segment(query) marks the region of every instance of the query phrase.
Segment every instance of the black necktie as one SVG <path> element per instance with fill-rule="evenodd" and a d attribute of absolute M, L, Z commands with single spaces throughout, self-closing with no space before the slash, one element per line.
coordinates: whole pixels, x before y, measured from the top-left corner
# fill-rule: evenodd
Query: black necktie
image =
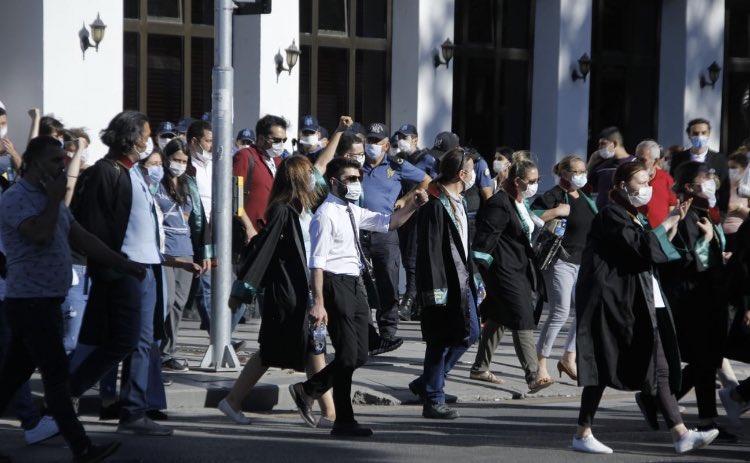
<path fill-rule="evenodd" d="M 372 270 L 369 262 L 365 257 L 361 246 L 354 216 L 353 212 L 349 204 L 347 204 L 347 212 L 349 216 L 352 227 L 356 249 L 361 263 L 368 276 L 372 276 Z"/>

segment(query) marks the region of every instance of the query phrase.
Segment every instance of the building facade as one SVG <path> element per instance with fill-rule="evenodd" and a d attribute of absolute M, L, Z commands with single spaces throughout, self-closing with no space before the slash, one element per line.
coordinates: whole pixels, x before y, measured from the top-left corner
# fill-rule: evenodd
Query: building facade
<path fill-rule="evenodd" d="M 284 115 L 291 123 L 291 140 L 301 115 L 313 114 L 331 131 L 342 113 L 362 122 L 382 121 L 394 128 L 407 122 L 418 126 L 421 146 L 430 146 L 437 132 L 450 129 L 487 156 L 498 146 L 530 149 L 539 158 L 545 184 L 553 182 L 549 167 L 570 152 L 585 156 L 594 149 L 600 129 L 613 125 L 621 127 L 629 152 L 641 139 L 656 138 L 662 145 L 687 144 L 686 121 L 701 116 L 713 123 L 710 147 L 731 152 L 748 137 L 750 89 L 750 1 L 736 0 L 273 0 L 271 14 L 234 17 L 234 128 L 253 127 L 257 118 L 268 113 Z M 210 110 L 213 54 L 213 0 L 69 0 L 7 0 L 0 5 L 0 36 L 6 45 L 0 89 L 0 98 L 9 109 L 11 137 L 20 141 L 28 131 L 26 109 L 35 106 L 60 117 L 67 125 L 88 127 L 94 136 L 121 108 L 145 111 L 154 125 L 186 115 L 197 117 Z M 98 51 L 81 52 L 78 35 L 99 14 L 108 27 Z M 277 72 L 278 61 L 285 67 L 285 50 L 294 43 L 302 52 L 294 68 Z M 435 65 L 446 38 L 456 45 L 449 65 Z M 572 79 L 584 54 L 590 57 L 590 71 L 585 79 Z M 721 68 L 716 83 L 710 83 L 708 68 L 715 61 Z"/>

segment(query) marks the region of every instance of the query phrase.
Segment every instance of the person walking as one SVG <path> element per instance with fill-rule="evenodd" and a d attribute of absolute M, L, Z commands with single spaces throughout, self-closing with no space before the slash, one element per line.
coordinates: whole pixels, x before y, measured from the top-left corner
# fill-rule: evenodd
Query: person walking
<path fill-rule="evenodd" d="M 677 224 L 686 217 L 691 204 L 690 200 L 683 202 L 656 228 L 650 229 L 646 219 L 636 209 L 647 203 L 651 194 L 648 171 L 641 162 L 633 162 L 620 165 L 614 173 L 609 203 L 595 217 L 583 253 L 576 290 L 578 384 L 583 388 L 576 432 L 572 440 L 572 450 L 588 453 L 613 453 L 612 449 L 596 439 L 592 433 L 593 420 L 605 388 L 610 387 L 620 390 L 642 390 L 641 397 L 653 397 L 670 430 L 677 454 L 709 445 L 719 435 L 717 430 L 704 431 L 688 430 L 683 422 L 674 393 L 680 388 L 680 359 L 673 322 L 667 300 L 662 290 L 656 264 L 680 260 L 680 255 L 670 241 L 677 232 Z M 646 409 L 638 402 L 651 423 L 656 422 L 656 406 Z"/>
<path fill-rule="evenodd" d="M 434 419 L 454 419 L 459 417 L 458 412 L 446 406 L 444 388 L 445 378 L 460 358 L 480 336 L 477 308 L 478 293 L 470 251 L 467 208 L 461 193 L 474 183 L 474 161 L 461 149 L 454 149 L 445 154 L 440 163 L 440 174 L 432 183 L 429 190 L 430 200 L 419 212 L 416 232 L 420 238 L 417 244 L 417 293 L 421 298 L 422 313 L 421 324 L 423 338 L 426 343 L 423 374 L 408 386 L 424 400 L 422 417 Z"/>
<path fill-rule="evenodd" d="M 310 225 L 311 254 L 309 263 L 313 292 L 313 303 L 309 311 L 316 324 L 325 323 L 328 327 L 336 354 L 332 362 L 305 382 L 290 385 L 290 392 L 303 419 L 310 425 L 315 422 L 311 412 L 311 403 L 332 387 L 336 416 L 331 434 L 337 436 L 370 436 L 373 430 L 359 424 L 354 417 L 351 400 L 351 385 L 353 372 L 366 362 L 368 353 L 368 330 L 370 311 L 361 274 L 367 266 L 358 238 L 360 229 L 385 233 L 402 225 L 428 197 L 422 189 L 407 197 L 403 207 L 390 214 L 377 213 L 354 205 L 361 193 L 360 164 L 341 156 L 331 161 L 326 169 L 326 179 L 331 192 L 316 212 Z"/>
<path fill-rule="evenodd" d="M 598 211 L 594 201 L 585 194 L 582 189 L 587 183 L 586 165 L 582 159 L 576 156 L 566 156 L 553 167 L 553 174 L 559 177 L 559 183 L 534 201 L 530 208 L 546 222 L 557 218 L 566 220 L 560 249 L 545 273 L 545 281 L 549 294 L 549 312 L 539 335 L 537 346 L 539 368 L 538 378 L 550 378 L 545 362 L 550 356 L 556 339 L 562 327 L 566 323 L 575 300 L 574 294 L 584 245 L 594 217 Z M 576 331 L 574 316 L 565 341 L 563 355 L 556 367 L 561 378 L 564 372 L 573 380 L 577 380 L 575 356 Z"/>

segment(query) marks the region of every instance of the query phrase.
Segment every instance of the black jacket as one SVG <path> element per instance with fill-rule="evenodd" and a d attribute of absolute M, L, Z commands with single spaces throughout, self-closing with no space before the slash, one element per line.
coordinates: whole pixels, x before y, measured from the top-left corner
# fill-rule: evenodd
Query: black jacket
<path fill-rule="evenodd" d="M 716 193 L 717 201 L 717 205 L 723 216 L 727 212 L 730 196 L 730 183 L 728 175 L 728 161 L 725 155 L 721 153 L 709 150 L 706 155 L 705 161 L 705 165 L 717 175 L 720 181 L 720 185 Z M 691 160 L 691 155 L 690 150 L 686 150 L 674 155 L 671 162 L 670 173 L 674 178 L 677 167 L 683 163 Z"/>
<path fill-rule="evenodd" d="M 238 273 L 239 278 L 232 287 L 232 296 L 249 303 L 259 288 L 264 288 L 261 328 L 259 334 L 260 353 L 263 365 L 304 371 L 308 352 L 308 328 L 307 307 L 309 288 L 305 247 L 297 212 L 289 205 L 276 204 L 266 211 L 266 224 L 247 246 L 242 257 L 242 264 Z"/>
<path fill-rule="evenodd" d="M 653 277 L 659 278 L 654 265 L 681 258 L 668 239 L 663 228 L 657 227 L 656 231 L 651 231 L 635 223 L 628 211 L 618 204 L 610 203 L 601 210 L 594 220 L 583 255 L 576 286 L 577 351 L 578 381 L 580 386 L 606 386 L 621 390 L 641 390 L 655 394 L 656 382 L 654 340 L 659 335 L 669 367 L 670 386 L 673 393 L 679 390 L 681 375 L 680 357 L 674 328 L 669 309 L 655 309 Z"/>
<path fill-rule="evenodd" d="M 534 253 L 519 218 L 513 199 L 504 191 L 500 191 L 489 199 L 479 210 L 476 219 L 476 233 L 472 246 L 472 255 L 476 262 L 485 283 L 487 295 L 480 308 L 485 316 L 511 329 L 518 330 L 532 330 L 538 322 L 546 295 L 544 280 L 534 258 Z"/>

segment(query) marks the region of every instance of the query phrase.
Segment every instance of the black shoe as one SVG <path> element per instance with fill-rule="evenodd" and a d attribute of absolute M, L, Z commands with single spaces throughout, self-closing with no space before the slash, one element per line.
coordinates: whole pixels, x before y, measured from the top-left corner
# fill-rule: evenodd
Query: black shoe
<path fill-rule="evenodd" d="M 401 338 L 380 336 L 379 341 L 376 346 L 369 351 L 369 356 L 374 356 L 378 355 L 398 349 L 403 343 L 403 339 Z"/>
<path fill-rule="evenodd" d="M 146 416 L 152 420 L 155 421 L 168 421 L 169 419 L 168 415 L 162 411 L 160 410 L 150 410 L 146 411 Z"/>
<path fill-rule="evenodd" d="M 413 394 L 419 398 L 420 403 L 423 403 L 425 399 L 424 385 L 420 382 L 419 378 L 409 383 L 408 387 Z"/>
<path fill-rule="evenodd" d="M 433 403 L 425 403 L 423 406 L 423 410 L 422 415 L 424 418 L 435 419 L 440 419 L 451 420 L 456 419 L 460 416 L 458 412 L 448 407 L 443 403 L 431 404 Z"/>
<path fill-rule="evenodd" d="M 405 298 L 399 306 L 398 311 L 399 319 L 402 321 L 410 321 L 412 318 L 412 311 L 414 303 L 413 298 Z"/>
<path fill-rule="evenodd" d="M 4 454 L 0 454 L 0 463 L 12 463 L 12 459 L 8 455 Z"/>
<path fill-rule="evenodd" d="M 117 420 L 120 418 L 121 402 L 117 401 L 105 407 L 104 406 L 100 407 L 99 414 L 99 419 L 103 421 L 112 420 Z"/>
<path fill-rule="evenodd" d="M 232 346 L 235 351 L 236 352 L 243 347 L 244 347 L 245 343 L 245 341 L 239 340 L 233 340 L 231 343 Z"/>
<path fill-rule="evenodd" d="M 652 430 L 659 430 L 659 426 L 657 412 L 657 406 L 652 397 L 639 392 L 635 394 L 635 400 L 646 422 Z"/>
<path fill-rule="evenodd" d="M 121 421 L 118 426 L 117 433 L 138 435 L 157 436 L 171 436 L 174 432 L 172 428 L 161 425 L 155 422 L 146 416 L 130 421 Z"/>
<path fill-rule="evenodd" d="M 99 445 L 90 445 L 84 452 L 79 455 L 74 456 L 73 461 L 75 463 L 96 463 L 102 461 L 114 453 L 120 448 L 120 441 L 114 441 L 107 444 Z"/>
<path fill-rule="evenodd" d="M 709 425 L 698 426 L 695 428 L 699 431 L 707 431 L 712 429 L 716 429 L 719 431 L 719 435 L 716 437 L 715 442 L 720 443 L 738 443 L 738 436 L 728 431 L 723 427 L 716 424 L 717 423 L 713 423 Z"/>
<path fill-rule="evenodd" d="M 362 426 L 356 421 L 352 423 L 342 424 L 335 422 L 332 429 L 330 434 L 333 436 L 344 437 L 370 437 L 373 433 L 372 429 Z"/>
<path fill-rule="evenodd" d="M 173 358 L 167 360 L 162 362 L 162 369 L 170 370 L 175 371 L 182 372 L 190 370 L 187 364 L 184 360 L 180 360 Z"/>
<path fill-rule="evenodd" d="M 289 391 L 298 409 L 300 415 L 307 425 L 313 428 L 317 427 L 317 422 L 312 414 L 312 406 L 314 402 L 313 397 L 309 396 L 304 390 L 303 383 L 289 384 Z"/>

